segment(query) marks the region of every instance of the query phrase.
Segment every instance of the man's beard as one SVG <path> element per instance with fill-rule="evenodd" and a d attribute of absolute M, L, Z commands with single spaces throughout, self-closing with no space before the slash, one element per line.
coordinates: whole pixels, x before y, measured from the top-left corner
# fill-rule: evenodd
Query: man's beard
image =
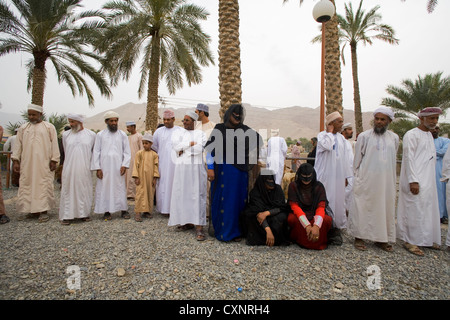
<path fill-rule="evenodd" d="M 111 124 L 107 124 L 107 128 L 108 128 L 110 132 L 116 132 L 118 130 L 118 126 L 114 124 L 110 125 Z"/>
<path fill-rule="evenodd" d="M 32 124 L 37 124 L 41 122 L 43 120 L 39 119 L 35 119 L 37 120 L 30 120 L 28 121 Z"/>
<path fill-rule="evenodd" d="M 79 125 L 75 125 L 77 126 L 71 127 L 71 130 L 75 133 L 79 133 L 77 132 L 81 131 L 81 126 Z"/>
<path fill-rule="evenodd" d="M 388 126 L 378 127 L 375 126 L 373 127 L 375 134 L 380 135 L 384 134 L 386 131 Z"/>

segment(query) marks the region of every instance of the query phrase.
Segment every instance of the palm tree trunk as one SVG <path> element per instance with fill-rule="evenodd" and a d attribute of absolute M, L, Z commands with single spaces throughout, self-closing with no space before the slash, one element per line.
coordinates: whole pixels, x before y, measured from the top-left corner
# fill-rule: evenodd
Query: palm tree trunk
<path fill-rule="evenodd" d="M 219 79 L 220 109 L 219 114 L 222 120 L 225 112 L 231 104 L 237 103 L 241 103 L 242 99 L 242 89 L 240 52 L 239 29 L 239 7 L 238 0 L 219 0 Z"/>
<path fill-rule="evenodd" d="M 32 79 L 32 99 L 31 103 L 36 105 L 43 106 L 44 88 L 45 90 L 46 74 L 45 63 L 48 56 L 47 52 L 38 51 L 33 52 L 34 60 L 34 65 Z"/>
<path fill-rule="evenodd" d="M 343 109 L 342 87 L 341 72 L 339 42 L 338 27 L 338 22 L 335 14 L 332 19 L 325 23 L 325 73 L 326 113 L 328 114 L 338 110 L 342 115 Z M 335 0 L 330 0 L 334 6 L 335 4 Z"/>
<path fill-rule="evenodd" d="M 147 102 L 145 127 L 146 131 L 151 130 L 153 134 L 157 128 L 158 122 L 158 95 L 160 67 L 160 40 L 157 35 L 152 35 L 152 45 L 150 61 L 150 68 L 148 82 Z"/>
<path fill-rule="evenodd" d="M 354 108 L 355 118 L 356 136 L 363 131 L 362 118 L 361 103 L 359 85 L 358 75 L 357 52 L 357 43 L 351 43 L 350 45 L 351 49 L 352 69 L 353 82 L 354 96 Z"/>

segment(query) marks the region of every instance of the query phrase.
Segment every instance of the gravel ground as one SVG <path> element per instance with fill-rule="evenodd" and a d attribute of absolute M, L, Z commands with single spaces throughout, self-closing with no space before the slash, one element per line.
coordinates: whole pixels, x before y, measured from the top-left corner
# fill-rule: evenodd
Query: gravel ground
<path fill-rule="evenodd" d="M 65 227 L 59 223 L 57 208 L 49 212 L 50 220 L 45 223 L 38 223 L 37 219 L 23 219 L 23 215 L 15 212 L 17 188 L 4 189 L 6 209 L 11 222 L 0 227 L 0 300 L 7 300 L 187 300 L 313 300 L 317 299 L 332 300 L 450 300 L 449 253 L 444 245 L 448 225 L 441 225 L 443 245 L 440 250 L 424 249 L 425 257 L 419 257 L 407 252 L 400 243 L 394 244 L 394 253 L 387 253 L 369 243 L 367 252 L 354 250 L 352 238 L 345 233 L 343 246 L 332 246 L 322 251 L 310 251 L 293 244 L 286 247 L 251 247 L 242 242 L 222 243 L 208 236 L 204 242 L 197 241 L 192 230 L 181 232 L 167 226 L 168 218 L 157 214 L 141 223 L 120 218 L 120 213 L 114 213 L 112 221 L 104 221 L 101 215 L 94 215 L 91 222 L 77 222 Z M 80 282 L 72 282 L 68 283 L 69 278 L 74 278 L 78 273 Z M 134 210 L 133 203 L 129 201 L 129 211 L 133 218 Z M 56 196 L 59 201 L 59 185 L 55 184 Z M 378 270 L 378 277 L 369 271 L 373 269 Z M 78 270 L 77 274 L 70 274 L 71 268 Z"/>

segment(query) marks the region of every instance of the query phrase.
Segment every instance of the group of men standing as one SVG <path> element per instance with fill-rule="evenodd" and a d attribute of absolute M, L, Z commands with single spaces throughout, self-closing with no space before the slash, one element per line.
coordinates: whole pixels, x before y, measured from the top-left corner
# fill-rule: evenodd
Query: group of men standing
<path fill-rule="evenodd" d="M 347 229 L 355 238 L 355 248 L 367 251 L 365 240 L 372 241 L 385 251 L 392 251 L 392 244 L 397 238 L 404 241 L 406 250 L 418 255 L 424 254 L 420 247 L 438 248 L 441 242 L 440 225 L 442 210 L 442 199 L 438 200 L 438 187 L 444 188 L 450 176 L 450 155 L 445 148 L 448 144 L 433 137 L 442 110 L 438 108 L 426 108 L 419 113 L 420 125 L 406 133 L 403 140 L 403 153 L 400 177 L 397 210 L 396 199 L 397 151 L 399 147 L 399 136 L 387 129 L 394 117 L 392 109 L 381 107 L 374 111 L 373 127 L 359 135 L 353 148 L 342 134 L 343 118 L 339 112 L 333 112 L 326 117 L 326 130 L 318 134 L 315 163 L 317 178 L 325 187 L 329 206 L 333 213 L 333 224 L 336 229 Z M 225 142 L 226 130 L 250 130 L 242 124 L 245 114 L 242 107 L 237 105 L 227 111 L 224 123 L 217 125 L 209 120 L 209 107 L 200 103 L 194 111 L 188 111 L 183 120 L 183 128 L 175 125 L 174 111 L 165 110 L 163 114 L 164 125 L 156 130 L 152 138 L 152 148 L 159 156 L 159 174 L 156 180 L 156 211 L 170 216 L 168 225 L 177 225 L 183 230 L 195 228 L 197 240 L 204 240 L 203 228 L 210 205 L 212 211 L 223 213 L 233 206 L 245 206 L 249 176 L 254 164 L 248 161 L 252 150 L 262 147 L 259 134 L 253 147 L 243 142 L 245 159 L 242 163 L 228 161 L 227 148 L 233 160 L 237 160 L 239 145 Z M 71 130 L 63 132 L 62 138 L 65 154 L 65 161 L 63 169 L 59 217 L 62 223 L 67 224 L 74 219 L 88 220 L 93 202 L 95 214 L 103 214 L 106 220 L 111 219 L 111 213 L 120 211 L 123 218 L 129 218 L 127 198 L 132 200 L 136 195 L 136 188 L 130 168 L 138 151 L 142 149 L 142 135 L 137 133 L 135 122 L 127 122 L 128 136 L 118 128 L 119 114 L 109 110 L 103 117 L 107 128 L 96 134 L 83 126 L 84 116 L 69 113 L 68 118 Z M 49 219 L 47 213 L 54 205 L 53 181 L 54 173 L 60 157 L 56 131 L 53 125 L 42 120 L 42 107 L 31 104 L 28 108 L 28 122 L 19 128 L 12 156 L 14 171 L 20 174 L 17 210 L 44 223 Z M 239 237 L 238 218 L 217 214 L 213 219 L 217 237 L 226 241 Z M 214 137 L 221 132 L 224 139 L 222 149 L 207 148 L 216 142 Z M 242 194 L 242 198 L 224 202 L 230 192 L 236 195 Z M 92 171 L 97 175 L 94 201 Z M 220 149 L 222 162 L 212 161 Z M 344 194 L 351 180 L 351 198 Z M 279 156 L 284 157 L 287 148 L 283 148 Z M 436 170 L 436 158 L 441 159 Z M 435 181 L 444 182 L 440 187 Z M 279 144 L 275 137 L 271 140 Z M 212 182 L 214 190 L 210 192 Z"/>
<path fill-rule="evenodd" d="M 440 216 L 436 177 L 448 181 L 449 175 L 438 174 L 436 167 L 437 148 L 431 131 L 435 130 L 442 110 L 438 108 L 425 108 L 418 114 L 420 125 L 406 133 L 403 139 L 403 153 L 399 183 L 398 204 L 396 209 L 397 152 L 399 147 L 399 136 L 386 128 L 394 118 L 394 113 L 388 107 L 380 107 L 374 111 L 373 128 L 358 135 L 353 154 L 352 149 L 342 134 L 343 118 L 338 112 L 333 112 L 326 117 L 327 128 L 318 137 L 315 165 L 318 180 L 324 184 L 330 207 L 334 214 L 334 224 L 339 229 L 347 228 L 350 234 L 355 237 L 354 246 L 360 250 L 367 250 L 365 239 L 373 242 L 380 248 L 389 252 L 393 251 L 392 243 L 399 239 L 404 242 L 404 247 L 410 252 L 417 255 L 423 255 L 422 247 L 439 248 L 441 243 Z M 351 180 L 351 197 L 346 197 L 345 192 Z M 442 172 L 450 172 L 450 168 L 446 171 L 445 164 Z M 449 238 L 446 245 L 450 245 Z"/>
<path fill-rule="evenodd" d="M 84 117 L 78 114 L 66 115 L 71 129 L 62 133 L 62 142 L 65 153 L 65 159 L 62 175 L 59 217 L 62 224 L 70 224 L 74 219 L 89 220 L 93 202 L 95 214 L 104 214 L 104 220 L 110 220 L 113 212 L 121 212 L 122 218 L 129 219 L 127 199 L 135 199 L 136 195 L 135 173 L 133 169 L 136 154 L 143 149 L 143 139 L 153 143 L 153 151 L 158 152 L 160 179 L 156 179 L 156 195 L 157 211 L 163 214 L 171 214 L 169 225 L 197 225 L 197 236 L 200 241 L 204 239 L 202 226 L 206 224 L 206 205 L 207 189 L 206 164 L 203 149 L 207 137 L 215 125 L 208 119 L 209 107 L 200 103 L 195 111 L 189 111 L 183 120 L 184 129 L 175 125 L 174 111 L 166 110 L 163 114 L 164 126 L 156 130 L 154 136 L 146 134 L 146 138 L 136 131 L 136 123 L 131 121 L 126 123 L 129 136 L 123 131 L 118 129 L 119 116 L 114 110 L 104 113 L 105 129 L 97 133 L 83 127 Z M 55 203 L 53 183 L 54 174 L 60 155 L 55 127 L 42 119 L 43 111 L 41 106 L 30 104 L 27 109 L 29 122 L 19 128 L 12 156 L 14 172 L 21 172 L 17 209 L 31 218 L 36 217 L 42 223 L 49 219 L 47 211 L 54 207 Z M 186 203 L 182 200 L 194 197 L 196 193 L 201 196 L 190 211 L 201 213 L 184 215 Z M 152 191 L 146 200 L 140 199 L 140 203 L 153 203 Z M 97 176 L 94 199 L 92 172 Z M 159 177 L 159 172 L 154 176 Z M 186 195 L 189 190 L 191 194 Z"/>
<path fill-rule="evenodd" d="M 68 224 L 74 219 L 90 220 L 91 207 L 94 200 L 92 171 L 95 171 L 97 177 L 94 212 L 104 214 L 105 219 L 111 219 L 111 212 L 122 211 L 122 217 L 127 217 L 126 184 L 124 176 L 130 164 L 130 148 L 127 136 L 124 132 L 118 129 L 118 115 L 114 112 L 107 112 L 104 116 L 107 129 L 101 131 L 97 134 L 90 130 L 83 127 L 84 117 L 78 114 L 68 114 L 67 118 L 71 129 L 62 133 L 62 139 L 65 155 L 65 159 L 62 174 L 59 216 L 62 224 Z M 48 221 L 49 217 L 47 211 L 54 207 L 55 203 L 53 182 L 54 178 L 54 173 L 60 157 L 56 129 L 52 124 L 42 120 L 43 111 L 41 106 L 30 104 L 27 109 L 29 121 L 19 128 L 12 155 L 13 165 L 13 170 L 20 173 L 20 184 L 18 194 L 17 210 L 31 218 L 36 217 L 41 222 Z"/>

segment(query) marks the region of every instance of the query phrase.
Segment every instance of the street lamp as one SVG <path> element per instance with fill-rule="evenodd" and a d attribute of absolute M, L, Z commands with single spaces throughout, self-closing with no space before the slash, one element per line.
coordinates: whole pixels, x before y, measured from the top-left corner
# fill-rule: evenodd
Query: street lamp
<path fill-rule="evenodd" d="M 328 21 L 334 16 L 335 12 L 335 8 L 332 2 L 328 0 L 321 0 L 314 6 L 313 11 L 313 16 L 316 21 L 322 24 L 322 46 L 321 69 L 321 91 L 320 96 L 321 94 L 320 101 L 320 131 L 324 130 L 325 107 L 324 104 L 324 91 L 325 57 L 325 28 L 324 24 Z"/>

